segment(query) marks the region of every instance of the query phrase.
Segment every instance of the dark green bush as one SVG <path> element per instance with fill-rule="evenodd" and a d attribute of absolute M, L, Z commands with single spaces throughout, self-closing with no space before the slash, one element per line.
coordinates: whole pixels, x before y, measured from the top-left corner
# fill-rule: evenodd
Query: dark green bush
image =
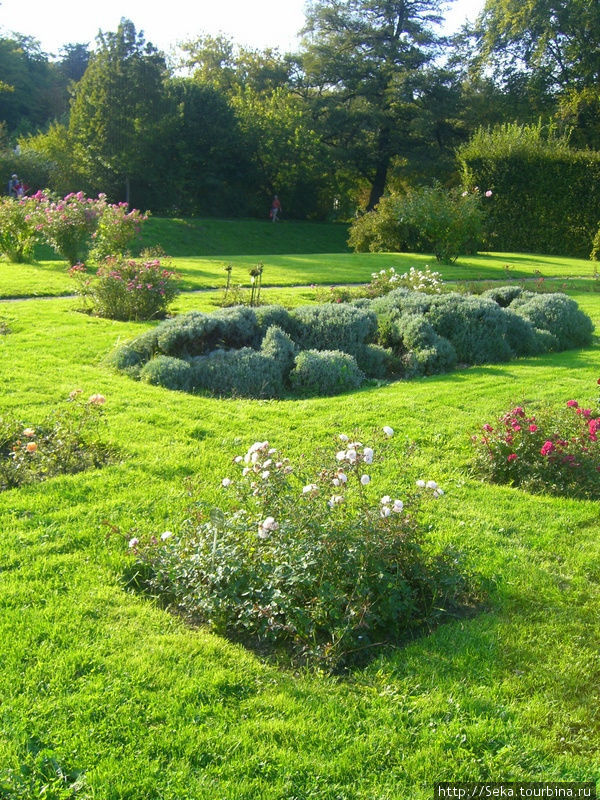
<path fill-rule="evenodd" d="M 361 215 L 353 221 L 349 231 L 348 245 L 356 252 L 414 252 L 417 248 L 419 235 L 417 229 L 402 221 L 398 195 L 384 196 L 377 205 L 374 210 Z"/>
<path fill-rule="evenodd" d="M 290 314 L 299 326 L 294 338 L 300 350 L 314 349 L 319 350 L 339 350 L 353 355 L 359 352 L 364 345 L 374 341 L 377 333 L 377 316 L 372 310 L 361 309 L 349 304 L 342 303 L 333 305 L 305 306 L 294 309 Z"/>
<path fill-rule="evenodd" d="M 395 320 L 391 329 L 391 337 L 395 344 L 395 352 L 403 360 L 405 377 L 412 377 L 442 373 L 452 370 L 456 366 L 457 358 L 455 349 L 448 340 L 438 335 L 425 317 L 406 314 Z"/>
<path fill-rule="evenodd" d="M 525 356 L 539 354 L 547 351 L 551 348 L 545 346 L 543 338 L 539 337 L 538 332 L 529 321 L 509 308 L 505 308 L 504 313 L 507 325 L 506 330 L 506 341 L 515 356 Z"/>
<path fill-rule="evenodd" d="M 412 291 L 406 288 L 399 288 L 373 300 L 370 305 L 371 310 L 375 312 L 378 317 L 385 316 L 392 318 L 405 314 L 424 314 L 428 312 L 433 299 L 431 295 L 423 293 Z"/>
<path fill-rule="evenodd" d="M 276 326 L 294 339 L 298 328 L 298 324 L 293 318 L 289 311 L 283 307 L 278 305 L 268 305 L 254 307 L 254 311 L 261 336 L 264 336 L 268 328 L 272 326 Z M 260 339 L 255 346 L 260 346 Z"/>
<path fill-rule="evenodd" d="M 366 345 L 357 352 L 355 356 L 359 368 L 368 378 L 385 379 L 395 372 L 394 361 L 392 351 L 379 345 Z"/>
<path fill-rule="evenodd" d="M 284 389 L 284 363 L 271 355 L 248 348 L 242 348 L 235 350 L 216 350 L 205 356 L 199 356 L 191 359 L 192 383 L 194 391 L 205 391 L 215 396 L 231 396 L 261 398 L 279 397 Z"/>
<path fill-rule="evenodd" d="M 489 206 L 489 230 L 492 236 L 490 247 L 495 250 L 559 254 L 587 258 L 600 221 L 600 153 L 591 150 L 583 151 L 570 148 L 566 139 L 553 137 L 541 126 L 525 126 L 514 124 L 479 131 L 458 152 L 465 184 L 492 188 L 494 193 Z"/>
<path fill-rule="evenodd" d="M 157 329 L 153 329 L 140 335 L 130 342 L 117 348 L 111 355 L 108 360 L 111 365 L 120 370 L 131 370 L 141 366 L 151 358 L 158 349 L 157 334 Z"/>
<path fill-rule="evenodd" d="M 465 192 L 458 189 L 447 190 L 438 183 L 431 187 L 416 188 L 404 195 L 396 195 L 386 198 L 374 210 L 355 220 L 350 230 L 349 243 L 356 251 L 412 251 L 433 253 L 438 261 L 453 262 L 461 254 L 476 252 L 481 243 L 483 235 L 484 212 L 479 191 Z"/>
<path fill-rule="evenodd" d="M 266 356 L 275 360 L 281 367 L 282 375 L 286 378 L 293 366 L 296 353 L 296 348 L 291 338 L 280 328 L 275 325 L 271 325 L 267 330 L 261 346 L 261 352 Z"/>
<path fill-rule="evenodd" d="M 324 396 L 337 394 L 357 388 L 363 383 L 365 377 L 359 368 L 355 358 L 347 352 L 335 351 L 302 350 L 296 358 L 294 368 L 290 374 L 290 382 L 293 390 L 299 394 Z"/>
<path fill-rule="evenodd" d="M 524 295 L 512 302 L 510 309 L 526 319 L 536 328 L 550 332 L 557 339 L 558 347 L 552 349 L 563 350 L 587 346 L 592 342 L 593 324 L 589 317 L 579 309 L 575 301 L 561 293 L 540 294 Z"/>
<path fill-rule="evenodd" d="M 598 261 L 600 260 L 600 227 L 599 227 L 594 237 L 592 245 L 592 250 L 589 256 L 591 260 Z"/>

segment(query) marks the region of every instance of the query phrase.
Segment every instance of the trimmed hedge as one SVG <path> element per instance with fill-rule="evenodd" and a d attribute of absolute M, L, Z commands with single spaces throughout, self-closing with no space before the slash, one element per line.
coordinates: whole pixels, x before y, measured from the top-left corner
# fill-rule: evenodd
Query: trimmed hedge
<path fill-rule="evenodd" d="M 494 190 L 488 206 L 490 240 L 489 248 L 502 251 L 539 252 L 588 258 L 600 219 L 600 152 L 571 149 L 565 140 L 548 138 L 539 126 L 504 125 L 491 130 L 481 130 L 457 152 L 465 185 L 485 187 Z"/>

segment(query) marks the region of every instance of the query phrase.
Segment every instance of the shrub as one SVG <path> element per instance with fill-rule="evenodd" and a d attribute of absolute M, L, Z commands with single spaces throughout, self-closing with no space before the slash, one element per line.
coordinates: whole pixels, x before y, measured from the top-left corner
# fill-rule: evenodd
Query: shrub
<path fill-rule="evenodd" d="M 379 345 L 370 344 L 364 346 L 356 353 L 355 357 L 358 367 L 367 377 L 377 379 L 385 379 L 396 372 L 396 366 L 392 351 Z"/>
<path fill-rule="evenodd" d="M 425 317 L 416 315 L 406 314 L 391 320 L 387 319 L 382 331 L 382 336 L 395 355 L 403 365 L 403 371 L 406 377 L 412 377 L 435 374 L 450 371 L 456 366 L 456 353 L 450 342 L 437 334 Z"/>
<path fill-rule="evenodd" d="M 102 466 L 113 458 L 114 452 L 102 441 L 100 434 L 105 398 L 98 394 L 92 395 L 87 402 L 82 402 L 79 390 L 74 390 L 66 404 L 53 411 L 38 427 L 27 426 L 16 419 L 0 418 L 0 491 L 44 480 L 60 474 L 70 474 Z"/>
<path fill-rule="evenodd" d="M 37 227 L 49 245 L 72 266 L 84 260 L 88 251 L 90 239 L 97 226 L 100 209 L 98 201 L 85 196 L 83 192 L 69 194 L 63 199 L 55 199 L 46 197 L 40 193 L 36 196 L 39 200 L 36 216 Z"/>
<path fill-rule="evenodd" d="M 523 289 L 520 286 L 508 285 L 507 286 L 495 287 L 489 289 L 483 292 L 481 296 L 492 300 L 505 309 L 517 298 L 521 297 L 523 293 Z"/>
<path fill-rule="evenodd" d="M 558 293 L 544 294 L 535 294 L 525 293 L 511 303 L 510 309 L 526 319 L 536 328 L 548 331 L 558 340 L 558 347 L 552 349 L 563 350 L 587 346 L 592 342 L 593 324 L 589 317 L 579 309 L 575 301 L 563 294 Z"/>
<path fill-rule="evenodd" d="M 284 372 L 286 361 L 279 352 L 277 357 L 271 353 L 265 353 L 246 347 L 235 350 L 216 350 L 205 356 L 197 356 L 191 360 L 193 389 L 197 391 L 205 391 L 216 396 L 231 396 L 261 398 L 279 397 L 284 390 Z"/>
<path fill-rule="evenodd" d="M 294 364 L 296 349 L 293 341 L 283 330 L 275 325 L 271 325 L 267 330 L 261 346 L 261 351 L 264 355 L 274 359 L 277 363 L 281 365 L 282 375 L 287 377 Z"/>
<path fill-rule="evenodd" d="M 424 529 L 417 520 L 422 505 L 439 502 L 443 492 L 434 481 L 409 481 L 406 453 L 400 469 L 393 470 L 395 484 L 384 487 L 378 479 L 377 461 L 385 451 L 385 443 L 375 439 L 371 448 L 343 437 L 332 452 L 318 453 L 314 463 L 295 466 L 267 442 L 257 442 L 234 459 L 237 475 L 221 479 L 223 509 L 209 509 L 196 501 L 181 532 L 168 532 L 140 541 L 136 536 L 128 542 L 135 561 L 130 570 L 137 584 L 177 613 L 258 648 L 275 650 L 294 664 L 309 664 L 334 672 L 365 662 L 381 645 L 401 643 L 408 634 L 441 620 L 447 610 L 458 608 L 473 591 L 464 575 L 459 575 L 450 554 L 433 555 L 424 551 Z"/>
<path fill-rule="evenodd" d="M 151 384 L 165 387 L 172 390 L 189 391 L 193 388 L 193 375 L 190 362 L 184 359 L 163 355 L 158 355 L 147 362 L 141 369 L 139 375 L 140 379 Z"/>
<path fill-rule="evenodd" d="M 0 254 L 5 255 L 11 263 L 22 263 L 33 258 L 34 248 L 39 236 L 32 213 L 35 208 L 36 201 L 31 198 L 16 199 L 4 196 L 0 201 Z"/>
<path fill-rule="evenodd" d="M 483 235 L 484 213 L 478 190 L 466 192 L 457 189 L 447 190 L 438 184 L 431 187 L 416 188 L 404 196 L 396 195 L 389 198 L 385 202 L 353 223 L 350 234 L 349 244 L 357 251 L 372 250 L 405 250 L 421 252 L 433 252 L 438 261 L 454 262 L 460 254 L 476 252 Z"/>
<path fill-rule="evenodd" d="M 164 316 L 169 305 L 178 293 L 175 281 L 176 276 L 175 272 L 164 267 L 158 259 L 142 261 L 121 258 L 114 256 L 106 259 L 98 269 L 95 277 L 87 276 L 83 265 L 74 265 L 69 273 L 80 282 L 80 294 L 90 302 L 92 312 L 100 316 L 118 320 L 147 320 Z"/>
<path fill-rule="evenodd" d="M 351 354 L 359 352 L 364 345 L 375 340 L 377 332 L 377 318 L 374 312 L 343 303 L 335 305 L 304 306 L 292 310 L 291 317 L 298 324 L 294 337 L 299 349 L 338 350 Z"/>
<path fill-rule="evenodd" d="M 474 467 L 476 473 L 488 481 L 522 487 L 533 492 L 545 492 L 579 498 L 597 499 L 600 491 L 600 448 L 598 444 L 600 429 L 600 411 L 580 407 L 578 401 L 570 400 L 561 409 L 542 407 L 534 412 L 519 406 L 502 415 L 494 425 L 484 424 L 480 434 L 472 436 L 476 452 Z"/>
<path fill-rule="evenodd" d="M 516 356 L 525 356 L 543 353 L 553 349 L 556 342 L 555 338 L 553 343 L 539 335 L 539 331 L 526 319 L 510 309 L 506 307 L 504 314 L 507 323 L 506 332 L 506 341 L 512 352 Z"/>
<path fill-rule="evenodd" d="M 594 237 L 592 244 L 592 250 L 590 254 L 590 259 L 596 261 L 600 260 L 600 227 L 599 227 Z"/>
<path fill-rule="evenodd" d="M 209 314 L 194 311 L 161 324 L 157 331 L 158 346 L 163 353 L 176 356 L 187 356 L 200 355 L 211 351 L 218 347 L 235 348 L 255 345 L 260 339 L 260 331 L 254 309 L 241 307 L 223 309 Z"/>
<path fill-rule="evenodd" d="M 467 297 L 453 293 L 435 299 L 430 308 L 427 319 L 438 334 L 451 342 L 455 350 L 458 361 L 467 364 L 478 364 L 508 361 L 513 355 L 506 339 L 507 319 L 502 309 L 493 301 L 478 297 Z"/>
<path fill-rule="evenodd" d="M 92 234 L 93 245 L 90 254 L 97 263 L 111 256 L 124 255 L 131 243 L 140 232 L 143 224 L 148 218 L 148 213 L 142 214 L 137 208 L 129 211 L 127 203 L 111 204 L 106 204 L 104 195 L 99 195 L 100 203 L 98 207 L 99 215 L 96 229 Z"/>
<path fill-rule="evenodd" d="M 294 368 L 290 374 L 290 382 L 293 389 L 300 394 L 325 396 L 337 394 L 357 388 L 363 383 L 365 377 L 359 368 L 355 358 L 350 354 L 340 351 L 322 351 L 309 349 L 301 351 L 296 358 Z"/>
<path fill-rule="evenodd" d="M 418 232 L 409 224 L 404 223 L 398 210 L 399 199 L 398 195 L 391 195 L 382 198 L 373 211 L 362 214 L 354 219 L 349 230 L 348 245 L 356 252 L 408 252 L 413 251 L 417 248 Z"/>
<path fill-rule="evenodd" d="M 393 267 L 372 273 L 370 282 L 361 291 L 367 297 L 375 298 L 380 297 L 400 287 L 429 294 L 439 294 L 442 289 L 442 275 L 438 272 L 432 272 L 428 266 L 423 270 L 419 270 L 413 267 L 402 275 L 398 275 Z"/>
<path fill-rule="evenodd" d="M 558 137 L 541 125 L 506 124 L 490 129 L 480 129 L 457 153 L 466 185 L 491 186 L 494 190 L 494 198 L 488 209 L 489 228 L 493 238 L 490 244 L 494 250 L 514 252 L 522 251 L 588 257 L 592 240 L 597 231 L 600 218 L 600 153 L 590 150 L 577 150 L 570 147 L 566 136 Z"/>
<path fill-rule="evenodd" d="M 117 348 L 107 359 L 109 364 L 117 369 L 128 371 L 136 375 L 136 368 L 140 367 L 154 355 L 158 348 L 157 339 L 157 331 L 154 329 L 144 333 L 132 341 Z"/>

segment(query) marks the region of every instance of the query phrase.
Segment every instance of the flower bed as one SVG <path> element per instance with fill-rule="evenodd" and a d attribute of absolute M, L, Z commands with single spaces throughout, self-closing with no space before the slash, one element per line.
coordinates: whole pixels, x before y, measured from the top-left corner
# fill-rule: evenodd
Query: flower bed
<path fill-rule="evenodd" d="M 221 478 L 222 508 L 207 508 L 196 502 L 189 511 L 190 522 L 179 531 L 129 539 L 135 562 L 131 569 L 135 584 L 156 596 L 177 613 L 259 648 L 282 651 L 293 663 L 309 663 L 334 671 L 362 662 L 383 645 L 400 643 L 409 633 L 439 621 L 450 608 L 456 610 L 471 597 L 467 579 L 456 570 L 456 553 L 427 553 L 419 514 L 423 505 L 442 501 L 443 491 L 434 480 L 419 479 L 409 483 L 407 454 L 403 452 L 403 483 L 384 484 L 379 465 L 395 432 L 387 425 L 366 444 L 342 434 L 331 451 L 319 453 L 313 464 L 294 464 L 267 441 L 257 442 L 233 459 L 230 473 Z"/>
<path fill-rule="evenodd" d="M 0 418 L 0 491 L 42 481 L 57 475 L 75 473 L 102 466 L 110 461 L 114 455 L 113 451 L 103 442 L 100 435 L 105 399 L 102 394 L 93 394 L 86 402 L 82 401 L 80 390 L 74 390 L 65 404 L 52 412 L 44 422 L 38 426 L 26 425 L 15 419 Z"/>
<path fill-rule="evenodd" d="M 545 407 L 533 408 L 516 406 L 500 417 L 494 424 L 486 423 L 479 434 L 472 437 L 476 449 L 475 468 L 477 474 L 492 482 L 513 485 L 535 492 L 545 492 L 579 498 L 597 499 L 600 495 L 600 446 L 597 441 L 600 434 L 600 408 L 581 407 L 577 400 L 571 399 L 558 409 Z"/>

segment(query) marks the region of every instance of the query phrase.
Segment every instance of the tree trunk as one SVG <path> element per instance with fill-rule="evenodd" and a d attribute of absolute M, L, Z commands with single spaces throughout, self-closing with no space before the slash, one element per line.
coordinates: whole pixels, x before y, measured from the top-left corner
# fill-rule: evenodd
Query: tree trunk
<path fill-rule="evenodd" d="M 385 190 L 390 161 L 390 150 L 389 150 L 390 136 L 389 127 L 385 126 L 380 129 L 378 139 L 378 150 L 375 175 L 372 182 L 369 200 L 367 206 L 367 211 L 372 211 L 381 198 Z"/>

